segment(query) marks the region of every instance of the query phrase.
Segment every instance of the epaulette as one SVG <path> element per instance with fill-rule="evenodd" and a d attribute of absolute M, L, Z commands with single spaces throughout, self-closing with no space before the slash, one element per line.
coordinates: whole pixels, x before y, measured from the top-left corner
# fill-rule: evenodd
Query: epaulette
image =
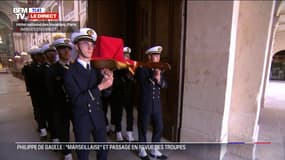
<path fill-rule="evenodd" d="M 69 67 L 65 65 L 63 67 L 68 70 L 70 67 Z"/>

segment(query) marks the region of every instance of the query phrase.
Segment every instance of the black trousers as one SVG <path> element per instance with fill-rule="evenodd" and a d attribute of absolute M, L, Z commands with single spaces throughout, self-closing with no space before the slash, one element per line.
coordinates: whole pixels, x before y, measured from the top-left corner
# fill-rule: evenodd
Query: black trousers
<path fill-rule="evenodd" d="M 43 112 L 40 114 L 43 114 L 45 118 L 45 120 L 47 124 L 47 128 L 50 133 L 51 137 L 51 139 L 56 138 L 57 138 L 55 129 L 56 129 L 55 125 L 56 125 L 53 120 L 53 115 L 52 106 L 50 105 L 45 105 L 41 112 Z"/>
<path fill-rule="evenodd" d="M 49 99 L 44 99 L 44 96 L 41 96 L 39 108 L 39 112 L 41 124 L 41 125 L 46 127 L 43 127 L 48 129 L 46 130 L 48 130 L 50 134 L 52 139 L 55 138 L 56 138 L 55 127 L 55 125 L 53 121 L 53 108 L 51 104 L 49 103 Z"/>
<path fill-rule="evenodd" d="M 69 111 L 54 111 L 53 114 L 53 122 L 55 125 L 55 134 L 58 139 L 59 137 L 60 142 L 69 142 L 70 140 L 70 123 L 72 119 L 71 118 L 71 114 L 69 113 L 65 113 Z M 71 153 L 71 151 L 66 148 L 62 151 L 64 155 Z"/>
<path fill-rule="evenodd" d="M 139 141 L 142 142 L 147 142 L 146 134 L 148 129 L 149 123 L 151 123 L 153 129 L 152 138 L 152 142 L 160 142 L 161 136 L 163 129 L 163 125 L 162 114 L 161 112 L 147 113 L 142 110 L 141 110 L 139 111 L 138 112 L 138 125 Z"/>
<path fill-rule="evenodd" d="M 127 126 L 126 130 L 129 131 L 133 131 L 133 108 L 134 108 L 132 104 L 129 102 L 126 103 L 126 101 L 122 103 L 117 100 L 115 101 L 111 101 L 111 107 L 113 110 L 113 117 L 115 124 L 115 131 L 118 132 L 122 130 L 122 124 L 121 126 L 122 120 L 122 116 L 124 108 L 126 112 L 126 118 Z"/>
<path fill-rule="evenodd" d="M 43 103 L 43 101 L 40 97 L 33 95 L 31 95 L 32 104 L 33 108 L 34 118 L 36 121 L 38 125 L 38 129 L 48 128 L 46 127 L 48 127 L 48 121 L 50 122 L 51 119 L 49 109 L 48 111 L 47 105 Z"/>
<path fill-rule="evenodd" d="M 38 129 L 47 127 L 45 125 L 45 123 L 41 123 L 43 122 L 39 119 L 41 119 L 40 114 L 39 108 L 40 106 L 38 101 L 35 97 L 31 95 L 31 100 L 33 109 L 33 113 L 35 121 L 37 122 L 38 128 Z"/>
<path fill-rule="evenodd" d="M 107 116 L 109 104 L 110 104 L 110 108 L 111 118 L 110 123 L 113 125 L 115 125 L 115 114 L 113 106 L 114 107 L 113 105 L 112 107 L 110 100 L 111 102 L 111 97 L 102 97 L 102 101 L 103 109 L 105 116 L 106 125 L 108 126 L 109 125 L 109 121 Z"/>
<path fill-rule="evenodd" d="M 97 111 L 94 117 L 96 118 L 92 121 L 92 118 L 88 115 L 84 116 L 82 122 L 78 122 L 76 121 L 78 120 L 74 119 L 75 126 L 74 130 L 75 132 L 75 136 L 76 142 L 90 142 L 90 136 L 91 134 L 95 142 L 106 142 L 107 140 L 107 136 L 106 132 L 104 115 L 103 111 Z M 88 160 L 89 158 L 89 150 L 77 150 L 77 156 L 78 160 Z M 105 150 L 101 150 L 97 151 L 97 160 L 107 160 L 107 151 Z M 95 123 L 93 123 L 94 120 Z"/>

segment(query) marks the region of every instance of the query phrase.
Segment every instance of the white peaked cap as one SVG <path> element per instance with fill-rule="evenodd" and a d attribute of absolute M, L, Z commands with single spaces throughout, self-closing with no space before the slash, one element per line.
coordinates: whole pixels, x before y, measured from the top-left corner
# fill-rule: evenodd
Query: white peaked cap
<path fill-rule="evenodd" d="M 53 45 L 49 44 L 44 44 L 46 45 L 43 45 L 41 49 L 41 53 L 44 53 L 48 51 L 56 51 L 56 49 Z"/>
<path fill-rule="evenodd" d="M 56 47 L 56 48 L 61 46 L 66 47 L 72 48 L 73 46 L 73 44 L 72 44 L 70 39 L 66 38 L 61 38 L 56 40 L 51 44 L 54 44 L 52 45 Z"/>
<path fill-rule="evenodd" d="M 41 48 L 38 47 L 38 46 L 34 46 L 30 48 L 28 52 L 30 55 L 33 55 L 41 53 Z"/>
<path fill-rule="evenodd" d="M 131 48 L 127 47 L 124 47 L 123 50 L 124 53 L 131 53 Z"/>
<path fill-rule="evenodd" d="M 150 54 L 154 53 L 161 54 L 162 50 L 163 50 L 162 46 L 155 46 L 153 47 L 152 47 L 146 50 L 145 54 L 147 55 Z"/>
<path fill-rule="evenodd" d="M 78 42 L 81 39 L 89 39 L 94 42 L 95 42 L 97 38 L 97 34 L 96 33 L 93 29 L 89 28 L 81 28 L 80 30 L 72 33 L 71 36 L 71 40 L 73 44 L 74 42 L 74 44 Z"/>

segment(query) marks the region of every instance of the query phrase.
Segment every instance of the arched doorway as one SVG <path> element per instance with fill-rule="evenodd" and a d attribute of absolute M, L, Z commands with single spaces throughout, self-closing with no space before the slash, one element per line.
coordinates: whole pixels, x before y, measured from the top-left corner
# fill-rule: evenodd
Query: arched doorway
<path fill-rule="evenodd" d="M 0 62 L 2 63 L 3 67 L 7 67 L 8 65 L 8 57 L 13 56 L 14 50 L 12 35 L 11 26 L 11 20 L 9 19 L 7 15 L 2 12 L 0 12 Z"/>
<path fill-rule="evenodd" d="M 270 74 L 270 80 L 285 80 L 285 50 L 282 50 L 274 54 L 273 58 L 272 59 L 271 69 Z"/>
<path fill-rule="evenodd" d="M 284 134 L 283 129 L 283 125 L 285 121 L 284 117 L 285 113 L 285 102 L 284 98 L 285 94 L 284 92 L 285 88 L 285 50 L 280 50 L 273 55 L 271 62 L 270 72 L 268 84 L 266 88 L 263 107 L 261 109 L 259 120 L 259 130 L 258 141 L 267 141 L 272 142 L 271 147 L 256 146 L 256 153 L 257 159 L 269 159 L 275 156 L 274 160 L 275 159 L 284 159 L 284 150 L 283 146 L 284 142 L 283 135 Z M 275 149 L 269 149 L 273 147 Z M 266 152 L 268 154 L 262 154 Z"/>
<path fill-rule="evenodd" d="M 108 1 L 94 0 L 88 0 L 88 13 L 87 17 L 93 17 L 88 19 L 87 26 L 94 28 L 99 35 L 105 35 L 123 38 L 125 45 L 131 47 L 133 55 L 132 59 L 143 61 L 144 59 L 144 54 L 145 50 L 152 46 L 157 45 L 163 46 L 162 61 L 167 62 L 171 65 L 171 71 L 165 74 L 169 83 L 168 88 L 162 92 L 163 113 L 164 129 L 163 136 L 169 140 L 178 141 L 180 137 L 181 117 L 181 107 L 180 98 L 181 100 L 180 77 L 182 74 L 180 69 L 181 51 L 181 40 L 182 18 L 183 1 L 179 0 L 163 0 L 165 1 L 153 0 L 146 1 L 144 0 L 112 0 Z"/>

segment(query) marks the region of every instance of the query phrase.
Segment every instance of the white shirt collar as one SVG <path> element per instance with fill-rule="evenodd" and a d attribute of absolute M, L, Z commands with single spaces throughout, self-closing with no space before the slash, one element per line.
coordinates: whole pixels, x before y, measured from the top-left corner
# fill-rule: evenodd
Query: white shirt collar
<path fill-rule="evenodd" d="M 79 63 L 86 69 L 87 69 L 87 64 L 90 64 L 90 62 L 87 62 L 82 60 L 78 58 L 77 61 Z"/>

